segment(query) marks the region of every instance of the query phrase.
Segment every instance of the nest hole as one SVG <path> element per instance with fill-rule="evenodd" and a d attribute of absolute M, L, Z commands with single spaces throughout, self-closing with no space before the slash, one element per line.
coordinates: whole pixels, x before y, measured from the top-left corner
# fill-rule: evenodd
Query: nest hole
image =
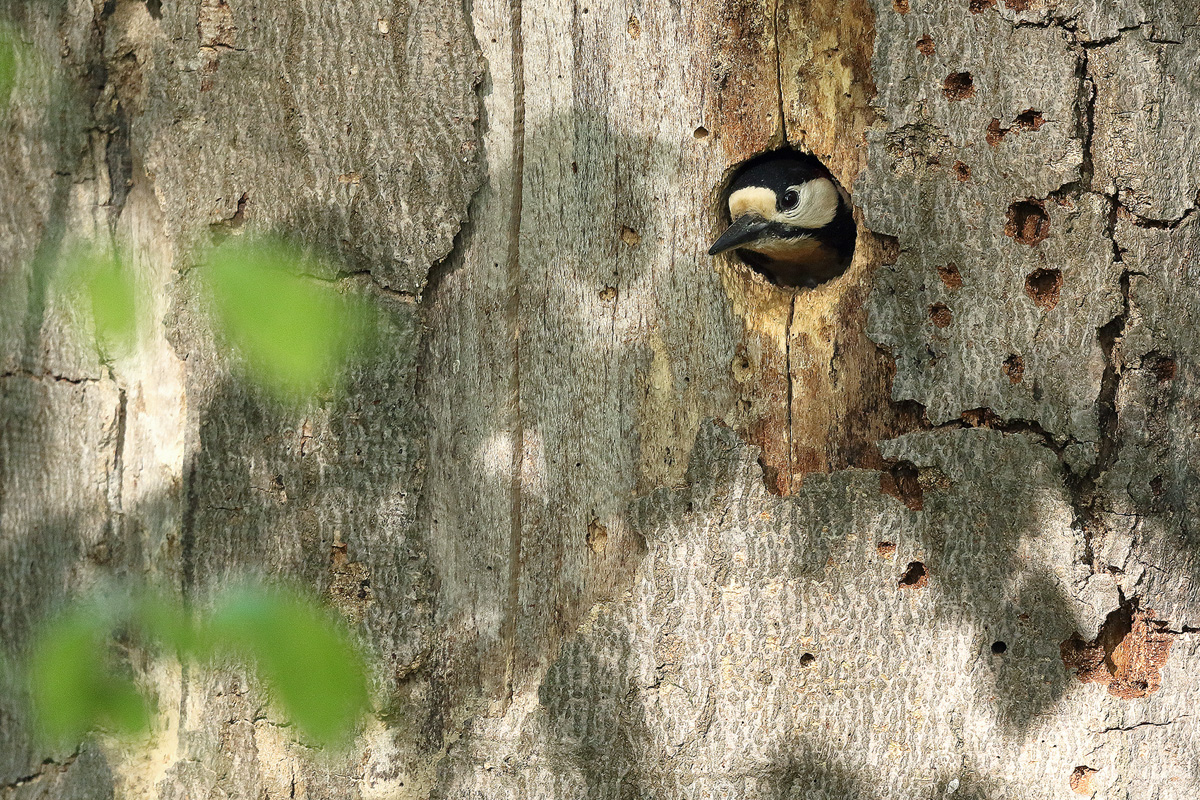
<path fill-rule="evenodd" d="M 851 196 L 830 169 L 816 156 L 790 147 L 784 147 L 752 156 L 728 169 L 713 194 L 714 215 L 718 225 L 711 238 L 715 245 L 736 221 L 730 201 L 736 201 L 738 216 L 756 215 L 769 224 L 762 241 L 748 241 L 744 247 L 733 247 L 715 255 L 727 254 L 734 262 L 748 268 L 771 284 L 783 288 L 814 288 L 844 274 L 852 262 L 857 236 Z M 827 187 L 821 192 L 812 187 L 805 191 L 809 183 L 826 179 L 836 192 L 837 203 L 833 219 L 825 224 L 791 225 L 787 215 L 789 202 L 799 202 L 795 209 L 812 208 L 812 215 L 798 214 L 799 222 L 810 222 L 820 216 L 815 212 L 833 199 Z M 768 190 L 770 195 L 759 192 L 757 205 L 748 206 L 741 202 L 743 189 Z M 782 177 L 797 173 L 805 175 L 803 180 Z"/>

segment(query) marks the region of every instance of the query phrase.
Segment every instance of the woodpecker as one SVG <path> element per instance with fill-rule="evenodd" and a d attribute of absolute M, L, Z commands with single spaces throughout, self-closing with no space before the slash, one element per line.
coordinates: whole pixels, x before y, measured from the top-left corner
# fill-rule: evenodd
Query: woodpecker
<path fill-rule="evenodd" d="M 844 272 L 852 256 L 856 235 L 856 228 L 847 196 L 834 183 L 831 175 L 815 157 L 784 150 L 755 161 L 734 178 L 729 190 L 728 206 L 732 223 L 710 248 L 709 256 L 736 248 L 744 261 L 777 285 L 814 287 Z"/>

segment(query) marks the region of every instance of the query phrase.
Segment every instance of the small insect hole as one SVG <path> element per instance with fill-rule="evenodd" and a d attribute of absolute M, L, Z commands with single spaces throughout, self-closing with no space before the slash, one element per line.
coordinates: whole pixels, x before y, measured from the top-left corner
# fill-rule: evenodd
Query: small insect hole
<path fill-rule="evenodd" d="M 1043 203 L 1038 200 L 1029 199 L 1021 201 L 1017 201 L 1009 205 L 1004 233 L 1019 243 L 1031 246 L 1037 245 L 1048 237 L 1050 229 L 1050 222 Z"/>
<path fill-rule="evenodd" d="M 1061 270 L 1040 268 L 1027 275 L 1026 290 L 1027 294 L 1040 309 L 1051 310 L 1056 306 L 1060 298 L 1063 281 Z"/>
<path fill-rule="evenodd" d="M 1069 781 L 1069 785 L 1072 791 L 1078 794 L 1085 795 L 1090 795 L 1093 793 L 1092 786 L 1092 777 L 1098 770 L 1085 765 L 1081 765 L 1075 767 L 1070 776 Z"/>
<path fill-rule="evenodd" d="M 932 323 L 939 328 L 946 328 L 952 323 L 952 313 L 946 304 L 942 303 L 935 303 L 929 307 L 929 316 Z"/>
<path fill-rule="evenodd" d="M 917 511 L 923 510 L 923 489 L 920 482 L 919 471 L 913 463 L 908 461 L 899 461 L 889 469 L 881 472 L 880 483 L 881 491 L 903 502 L 910 510 Z M 891 545 L 894 554 L 895 545 Z"/>
<path fill-rule="evenodd" d="M 1007 644 L 1003 641 L 994 641 L 991 646 L 991 653 L 998 655 L 1004 654 L 1007 650 Z"/>
<path fill-rule="evenodd" d="M 943 92 L 946 98 L 952 101 L 961 101 L 974 96 L 975 90 L 971 73 L 965 72 L 950 73 L 944 81 Z"/>
<path fill-rule="evenodd" d="M 1007 376 L 1012 384 L 1019 384 L 1023 379 L 1025 367 L 1022 357 L 1016 354 L 1012 354 L 1003 362 L 1002 369 L 1003 373 Z"/>
<path fill-rule="evenodd" d="M 939 277 L 946 288 L 952 291 L 956 291 L 962 288 L 963 284 L 963 280 L 960 272 L 956 264 L 949 263 L 944 266 L 937 267 Z"/>
<path fill-rule="evenodd" d="M 627 23 L 627 33 L 631 39 L 636 40 L 640 38 L 642 31 L 640 20 L 635 14 L 631 14 Z"/>
<path fill-rule="evenodd" d="M 898 581 L 899 588 L 922 588 L 928 583 L 928 575 L 925 565 L 919 561 L 914 561 L 909 563 L 905 573 Z"/>
<path fill-rule="evenodd" d="M 1028 109 L 1018 114 L 1015 119 L 1014 128 L 1025 130 L 1036 131 L 1046 122 L 1041 112 L 1033 109 Z"/>
<path fill-rule="evenodd" d="M 1160 384 L 1170 382 L 1174 380 L 1178 369 L 1176 360 L 1172 357 L 1156 352 L 1150 354 L 1150 367 L 1157 380 Z"/>

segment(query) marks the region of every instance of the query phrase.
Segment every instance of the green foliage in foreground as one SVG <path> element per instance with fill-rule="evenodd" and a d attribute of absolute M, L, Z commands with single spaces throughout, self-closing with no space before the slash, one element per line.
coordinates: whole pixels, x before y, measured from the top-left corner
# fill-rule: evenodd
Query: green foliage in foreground
<path fill-rule="evenodd" d="M 54 741 L 78 739 L 89 729 L 101 729 L 119 733 L 126 733 L 145 728 L 149 723 L 148 706 L 128 676 L 117 674 L 110 666 L 109 643 L 104 609 L 80 607 L 69 612 L 54 623 L 40 637 L 29 664 L 31 698 L 44 731 Z"/>
<path fill-rule="evenodd" d="M 128 670 L 120 670 L 117 646 L 153 648 L 201 664 L 227 664 L 231 659 L 256 669 L 281 710 L 304 736 L 322 746 L 346 743 L 368 706 L 366 664 L 344 628 L 322 607 L 296 593 L 245 586 L 217 595 L 210 614 L 189 615 L 173 602 L 154 595 L 97 597 L 75 605 L 46 626 L 37 638 L 29 664 L 28 681 L 36 719 L 48 740 L 64 744 L 76 742 L 92 730 L 121 735 L 147 731 L 151 718 L 151 704 L 137 688 Z"/>
<path fill-rule="evenodd" d="M 255 663 L 262 678 L 271 686 L 278 701 L 292 721 L 309 736 L 320 742 L 337 742 L 350 732 L 367 705 L 366 666 L 342 629 L 333 624 L 327 615 L 299 596 L 244 588 L 227 593 L 218 604 L 208 624 L 207 633 L 217 654 L 225 649 Z"/>
<path fill-rule="evenodd" d="M 340 294 L 330 285 L 305 274 L 317 271 L 313 262 L 297 249 L 277 239 L 262 238 L 247 241 L 233 238 L 212 252 L 201 268 L 202 279 L 212 304 L 214 328 L 245 361 L 251 377 L 267 387 L 285 394 L 305 394 L 333 387 L 346 360 L 365 335 L 366 310 L 363 304 Z"/>
<path fill-rule="evenodd" d="M 297 399 L 337 389 L 348 362 L 366 354 L 373 341 L 377 311 L 359 296 L 341 293 L 336 285 L 310 276 L 330 272 L 329 268 L 294 246 L 277 238 L 238 236 L 213 249 L 194 271 L 217 343 L 238 359 L 248 379 L 281 399 Z M 62 267 L 65 282 L 83 292 L 83 320 L 90 317 L 99 351 L 109 357 L 132 354 L 151 315 L 144 305 L 148 293 L 131 260 L 121 253 L 97 247 L 83 247 L 72 253 Z"/>
<path fill-rule="evenodd" d="M 18 39 L 13 29 L 0 20 L 0 111 L 4 110 L 8 103 L 15 85 L 16 77 Z"/>
<path fill-rule="evenodd" d="M 88 294 L 98 343 L 119 353 L 130 352 L 136 343 L 139 314 L 137 304 L 135 281 L 132 272 L 124 267 L 118 256 L 112 255 L 106 257 L 98 256 L 83 259 L 79 265 L 81 282 Z"/>

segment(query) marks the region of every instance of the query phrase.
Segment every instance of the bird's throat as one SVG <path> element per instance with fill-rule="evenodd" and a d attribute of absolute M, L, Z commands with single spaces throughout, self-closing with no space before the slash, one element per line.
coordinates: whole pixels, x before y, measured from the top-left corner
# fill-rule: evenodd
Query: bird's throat
<path fill-rule="evenodd" d="M 774 283 L 785 286 L 797 286 L 814 287 L 843 273 L 848 265 L 848 259 L 835 249 L 817 239 L 806 238 L 794 240 L 768 240 L 753 243 L 752 250 L 749 246 L 739 251 L 746 262 Z"/>

